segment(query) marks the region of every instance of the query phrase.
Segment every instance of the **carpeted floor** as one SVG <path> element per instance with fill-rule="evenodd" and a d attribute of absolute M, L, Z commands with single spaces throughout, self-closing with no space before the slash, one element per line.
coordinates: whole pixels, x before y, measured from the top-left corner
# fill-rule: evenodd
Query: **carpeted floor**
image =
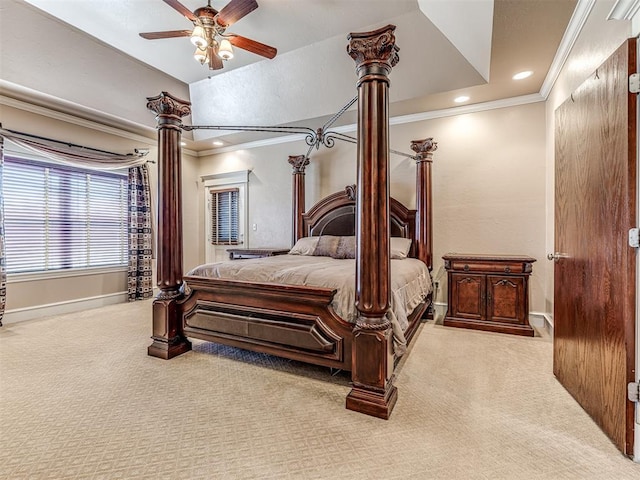
<path fill-rule="evenodd" d="M 348 411 L 344 407 L 349 378 L 346 374 L 331 376 L 329 370 L 220 346 L 197 342 L 193 351 L 167 362 L 147 356 L 152 316 L 150 302 L 140 302 L 3 326 L 0 331 L 0 477 L 4 479 L 317 479 L 640 479 L 640 466 L 622 456 L 552 376 L 552 344 L 548 338 L 524 338 L 424 324 L 408 356 L 401 363 L 396 381 L 400 397 L 389 422 Z"/>

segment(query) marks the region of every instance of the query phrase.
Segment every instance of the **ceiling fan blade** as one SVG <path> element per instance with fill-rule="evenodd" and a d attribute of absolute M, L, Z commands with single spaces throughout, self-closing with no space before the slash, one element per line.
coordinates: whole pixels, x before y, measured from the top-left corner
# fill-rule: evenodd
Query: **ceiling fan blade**
<path fill-rule="evenodd" d="M 231 0 L 218 14 L 217 22 L 224 27 L 231 25 L 257 8 L 258 8 L 258 3 L 254 0 Z"/>
<path fill-rule="evenodd" d="M 177 30 L 173 31 L 149 32 L 142 33 L 138 34 L 142 37 L 150 40 L 167 38 L 186 37 L 191 35 L 191 30 Z"/>
<path fill-rule="evenodd" d="M 229 35 L 225 35 L 225 38 L 228 38 L 231 44 L 237 47 L 267 58 L 272 59 L 277 55 L 277 48 L 272 47 L 239 35 L 231 34 Z"/>
<path fill-rule="evenodd" d="M 188 19 L 193 22 L 198 22 L 198 18 L 189 10 L 177 0 L 162 0 L 167 4 L 173 8 L 184 16 Z"/>
<path fill-rule="evenodd" d="M 209 69 L 212 70 L 218 70 L 223 68 L 224 67 L 222 59 L 217 55 L 217 53 L 214 48 L 210 46 L 208 49 Z"/>

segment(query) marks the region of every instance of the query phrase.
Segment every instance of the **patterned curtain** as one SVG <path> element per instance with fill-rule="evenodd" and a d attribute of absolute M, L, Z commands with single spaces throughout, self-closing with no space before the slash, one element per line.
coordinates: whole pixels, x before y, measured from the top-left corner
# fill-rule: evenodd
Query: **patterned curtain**
<path fill-rule="evenodd" d="M 128 276 L 128 300 L 132 301 L 149 298 L 153 295 L 152 274 L 152 247 L 153 243 L 151 221 L 150 190 L 148 172 L 146 165 L 133 167 L 128 170 L 129 174 L 128 188 L 129 200 L 129 253 Z"/>
<path fill-rule="evenodd" d="M 2 326 L 2 320 L 4 315 L 6 303 L 6 273 L 5 250 L 4 227 L 4 198 L 2 185 L 4 164 L 4 153 L 3 149 L 4 145 L 4 138 L 0 136 L 0 326 Z"/>

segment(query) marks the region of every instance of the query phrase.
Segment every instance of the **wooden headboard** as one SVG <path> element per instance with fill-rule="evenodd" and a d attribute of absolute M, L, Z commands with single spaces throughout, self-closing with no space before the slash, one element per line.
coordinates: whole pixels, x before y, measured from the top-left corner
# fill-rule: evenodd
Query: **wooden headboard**
<path fill-rule="evenodd" d="M 302 216 L 303 236 L 316 236 L 325 235 L 348 236 L 356 235 L 356 219 L 355 210 L 356 206 L 355 195 L 355 186 L 349 185 L 344 190 L 330 195 L 319 201 Z M 394 198 L 390 198 L 390 236 L 397 237 L 412 238 L 412 244 L 409 255 L 415 258 L 415 231 L 416 210 L 410 210 Z"/>

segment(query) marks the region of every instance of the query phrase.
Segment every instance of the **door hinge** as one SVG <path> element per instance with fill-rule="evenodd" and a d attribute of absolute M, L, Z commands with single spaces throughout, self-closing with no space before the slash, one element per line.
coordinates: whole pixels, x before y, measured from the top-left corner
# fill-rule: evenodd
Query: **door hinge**
<path fill-rule="evenodd" d="M 634 73 L 629 76 L 628 80 L 629 90 L 630 93 L 640 93 L 640 76 L 638 73 Z"/>
<path fill-rule="evenodd" d="M 635 248 L 639 248 L 640 246 L 640 229 L 636 228 L 631 228 L 628 234 L 628 238 L 629 246 Z"/>
<path fill-rule="evenodd" d="M 640 383 L 636 382 L 630 382 L 628 385 L 628 397 L 629 401 L 636 403 L 640 402 Z"/>

